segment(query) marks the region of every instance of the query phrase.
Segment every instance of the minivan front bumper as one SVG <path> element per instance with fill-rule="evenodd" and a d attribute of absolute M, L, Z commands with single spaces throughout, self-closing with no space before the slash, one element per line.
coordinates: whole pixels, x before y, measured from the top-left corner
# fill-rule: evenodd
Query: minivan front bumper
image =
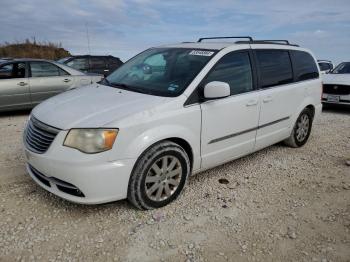
<path fill-rule="evenodd" d="M 32 152 L 25 148 L 25 154 L 27 162 L 27 170 L 29 174 L 36 183 L 46 190 L 60 197 L 72 202 L 84 204 L 99 204 L 118 200 L 126 198 L 129 179 L 133 166 L 136 160 L 134 159 L 128 159 L 108 162 L 106 161 L 93 161 L 81 163 L 69 157 L 65 160 L 55 158 L 51 156 L 49 157 L 45 154 L 39 154 Z"/>

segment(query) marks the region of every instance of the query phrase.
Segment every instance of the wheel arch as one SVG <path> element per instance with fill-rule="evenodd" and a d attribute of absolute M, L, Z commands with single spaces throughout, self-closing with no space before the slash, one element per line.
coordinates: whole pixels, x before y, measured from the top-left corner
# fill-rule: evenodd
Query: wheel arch
<path fill-rule="evenodd" d="M 187 155 L 188 155 L 190 162 L 190 164 L 191 172 L 193 167 L 194 161 L 194 156 L 193 149 L 189 142 L 183 138 L 172 136 L 174 137 L 163 138 L 156 141 L 144 148 L 142 152 L 138 157 L 134 165 L 133 170 L 137 164 L 137 163 L 142 156 L 149 150 L 157 144 L 167 141 L 173 142 L 183 148 Z"/>
<path fill-rule="evenodd" d="M 176 144 L 177 144 L 183 148 L 188 156 L 190 161 L 190 167 L 192 172 L 193 166 L 193 150 L 190 144 L 185 139 L 177 137 L 169 137 L 171 138 L 164 139 L 159 142 L 166 141 L 170 141 Z"/>
<path fill-rule="evenodd" d="M 311 110 L 312 114 L 312 118 L 314 118 L 315 114 L 315 106 L 311 104 L 308 105 L 304 108 L 307 108 Z"/>

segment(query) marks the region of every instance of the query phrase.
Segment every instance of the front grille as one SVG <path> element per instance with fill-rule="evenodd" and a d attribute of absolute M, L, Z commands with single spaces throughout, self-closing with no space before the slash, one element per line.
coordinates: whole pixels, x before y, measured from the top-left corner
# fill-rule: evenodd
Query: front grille
<path fill-rule="evenodd" d="M 323 87 L 323 92 L 326 94 L 344 95 L 349 95 L 350 93 L 350 85 L 343 85 L 329 84 L 325 84 Z"/>
<path fill-rule="evenodd" d="M 30 151 L 41 154 L 45 153 L 60 130 L 56 128 L 47 125 L 41 122 L 33 117 L 32 116 L 27 125 L 24 137 L 26 146 Z"/>

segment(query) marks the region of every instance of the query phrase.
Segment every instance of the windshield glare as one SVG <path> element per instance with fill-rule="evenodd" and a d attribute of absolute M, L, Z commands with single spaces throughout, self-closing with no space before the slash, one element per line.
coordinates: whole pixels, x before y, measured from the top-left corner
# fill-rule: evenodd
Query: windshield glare
<path fill-rule="evenodd" d="M 347 63 L 342 63 L 340 64 L 336 67 L 334 69 L 331 73 L 336 74 L 349 74 L 350 72 L 350 63 L 346 62 Z"/>
<path fill-rule="evenodd" d="M 206 50 L 177 48 L 157 48 L 147 50 L 131 59 L 106 78 L 108 85 L 123 87 L 133 91 L 162 96 L 177 96 L 183 92 L 195 77 L 213 56 L 215 52 Z"/>

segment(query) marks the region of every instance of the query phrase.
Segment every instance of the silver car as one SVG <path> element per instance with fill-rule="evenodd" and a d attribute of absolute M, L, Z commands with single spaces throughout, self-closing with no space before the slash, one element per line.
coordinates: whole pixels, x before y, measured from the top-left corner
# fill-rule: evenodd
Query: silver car
<path fill-rule="evenodd" d="M 20 109 L 27 109 L 31 108 L 48 98 L 65 91 L 71 89 L 88 85 L 99 81 L 104 77 L 101 75 L 87 75 L 82 72 L 61 64 L 52 61 L 33 59 L 14 59 L 16 60 L 0 61 L 0 111 L 6 111 Z"/>

